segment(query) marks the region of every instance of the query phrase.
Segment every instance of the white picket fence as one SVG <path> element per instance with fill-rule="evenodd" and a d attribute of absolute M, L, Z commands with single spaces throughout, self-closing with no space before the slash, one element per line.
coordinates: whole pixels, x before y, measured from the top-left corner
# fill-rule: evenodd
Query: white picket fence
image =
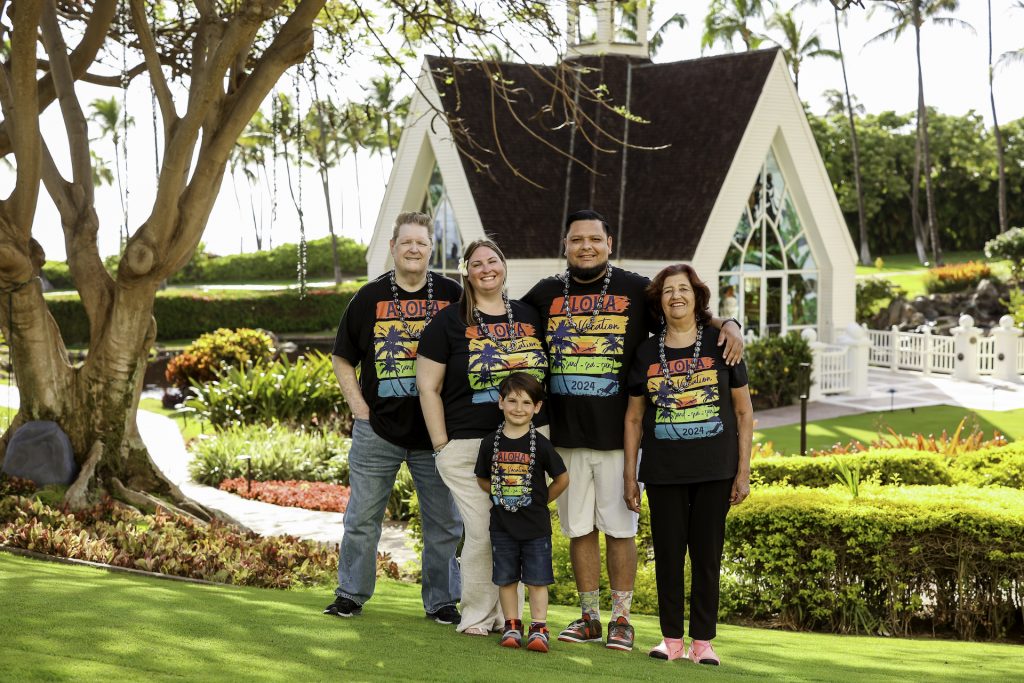
<path fill-rule="evenodd" d="M 825 395 L 845 393 L 850 390 L 851 371 L 848 352 L 846 346 L 832 345 L 827 345 L 816 351 L 815 362 L 816 379 L 820 392 Z"/>
<path fill-rule="evenodd" d="M 934 334 L 927 332 L 919 333 L 890 330 L 867 330 L 871 345 L 869 360 L 870 366 L 901 370 L 916 371 L 925 374 L 953 374 L 958 362 L 954 337 Z M 978 336 L 977 341 L 977 374 L 990 376 L 995 371 L 997 360 L 995 336 Z M 1018 374 L 1024 375 L 1024 335 L 1016 340 L 1016 369 Z"/>

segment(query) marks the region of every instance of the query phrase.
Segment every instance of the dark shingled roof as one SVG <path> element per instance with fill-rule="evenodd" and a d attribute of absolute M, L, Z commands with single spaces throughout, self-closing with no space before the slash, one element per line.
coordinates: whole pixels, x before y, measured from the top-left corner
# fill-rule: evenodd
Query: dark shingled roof
<path fill-rule="evenodd" d="M 628 123 L 628 144 L 661 149 L 627 148 L 595 132 L 600 125 L 614 138 L 623 139 L 625 120 L 581 97 L 581 109 L 592 120 L 579 123 L 574 136 L 561 100 L 549 84 L 560 75 L 552 66 L 450 60 L 429 56 L 428 63 L 441 96 L 485 231 L 501 245 L 508 258 L 548 258 L 560 256 L 562 222 L 567 212 L 590 207 L 607 217 L 615 237 L 618 257 L 649 260 L 691 260 L 777 53 L 774 49 L 661 64 L 621 56 L 583 57 L 570 63 L 591 69 L 583 77 L 591 87 L 604 83 L 611 106 L 624 106 L 649 123 Z M 507 87 L 509 104 L 492 92 L 491 82 Z M 571 162 L 553 148 L 567 153 L 571 147 L 580 162 Z M 619 190 L 624 171 L 625 195 Z"/>

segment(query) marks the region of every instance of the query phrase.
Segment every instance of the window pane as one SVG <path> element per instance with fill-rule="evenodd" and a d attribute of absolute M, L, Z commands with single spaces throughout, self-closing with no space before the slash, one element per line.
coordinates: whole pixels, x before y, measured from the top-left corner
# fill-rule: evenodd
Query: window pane
<path fill-rule="evenodd" d="M 766 172 L 766 187 L 767 205 L 766 209 L 772 217 L 777 216 L 782 205 L 785 187 L 784 179 L 773 153 L 769 151 L 765 164 Z"/>
<path fill-rule="evenodd" d="M 789 301 L 787 321 L 789 326 L 804 325 L 817 325 L 817 276 L 812 274 L 789 274 L 788 279 L 788 293 Z"/>
<path fill-rule="evenodd" d="M 757 335 L 761 334 L 760 296 L 761 282 L 761 278 L 744 278 L 743 305 L 743 318 L 746 329 L 751 330 Z"/>
<path fill-rule="evenodd" d="M 781 333 L 782 327 L 782 277 L 770 277 L 766 279 L 766 302 L 765 333 L 772 335 L 777 335 Z"/>
<path fill-rule="evenodd" d="M 439 168 L 435 162 L 434 168 L 428 186 L 428 196 L 430 208 L 436 207 L 444 191 L 443 181 L 440 172 Z"/>
<path fill-rule="evenodd" d="M 766 239 L 765 260 L 765 270 L 781 270 L 785 269 L 785 264 L 783 258 L 783 247 L 774 229 L 769 226 L 765 226 Z"/>
<path fill-rule="evenodd" d="M 731 243 L 724 261 L 720 270 L 725 272 L 738 270 L 742 259 L 742 248 L 734 242 Z"/>
<path fill-rule="evenodd" d="M 763 268 L 762 246 L 763 230 L 762 222 L 755 226 L 754 231 L 749 239 L 744 256 L 744 262 L 745 266 L 753 266 L 753 268 L 745 267 L 744 270 L 758 270 Z"/>
<path fill-rule="evenodd" d="M 789 246 L 787 253 L 790 269 L 795 270 L 813 270 L 817 268 L 808 243 L 804 236 L 801 236 Z"/>
<path fill-rule="evenodd" d="M 719 311 L 718 316 L 722 318 L 740 318 L 738 302 L 738 288 L 739 276 L 730 276 L 728 277 L 720 277 L 719 290 Z"/>
<path fill-rule="evenodd" d="M 745 209 L 742 214 L 737 227 L 734 237 L 735 242 L 741 245 L 745 245 L 747 238 L 751 231 L 751 227 L 753 223 L 749 215 L 749 209 Z"/>
<path fill-rule="evenodd" d="M 784 243 L 788 244 L 802 232 L 802 227 L 791 200 L 787 195 L 779 223 L 779 228 L 782 239 Z"/>

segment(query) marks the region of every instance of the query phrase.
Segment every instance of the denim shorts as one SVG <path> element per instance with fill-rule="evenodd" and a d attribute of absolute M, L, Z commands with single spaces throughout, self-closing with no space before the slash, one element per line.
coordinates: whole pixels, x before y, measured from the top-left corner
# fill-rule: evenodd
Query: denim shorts
<path fill-rule="evenodd" d="M 552 548 L 550 536 L 544 536 L 534 539 L 522 541 L 514 538 L 506 532 L 492 529 L 490 533 L 492 549 L 492 582 L 500 587 L 521 581 L 528 586 L 546 586 L 554 583 L 552 567 Z"/>

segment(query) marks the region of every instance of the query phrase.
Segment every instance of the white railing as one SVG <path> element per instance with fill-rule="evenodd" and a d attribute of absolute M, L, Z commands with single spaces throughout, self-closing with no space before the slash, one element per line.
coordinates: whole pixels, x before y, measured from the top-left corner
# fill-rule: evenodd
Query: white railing
<path fill-rule="evenodd" d="M 995 337 L 982 337 L 978 339 L 978 370 L 979 374 L 991 375 L 994 371 L 996 359 L 995 348 Z"/>
<path fill-rule="evenodd" d="M 1017 357 L 1016 366 L 1018 374 L 1024 375 L 1024 337 L 1020 337 L 1017 342 Z"/>
<path fill-rule="evenodd" d="M 820 358 L 817 365 L 818 375 L 817 381 L 822 394 L 835 394 L 847 392 L 850 388 L 850 370 L 848 362 L 848 354 L 846 346 L 827 346 L 819 350 Z"/>
<path fill-rule="evenodd" d="M 953 374 L 956 362 L 955 342 L 953 337 L 935 335 L 931 339 L 931 351 L 929 356 L 930 366 L 930 371 L 943 374 Z"/>
<path fill-rule="evenodd" d="M 899 333 L 883 330 L 877 330 L 867 329 L 869 339 L 871 343 L 869 355 L 869 362 L 871 366 L 888 367 L 891 365 L 892 335 Z"/>

